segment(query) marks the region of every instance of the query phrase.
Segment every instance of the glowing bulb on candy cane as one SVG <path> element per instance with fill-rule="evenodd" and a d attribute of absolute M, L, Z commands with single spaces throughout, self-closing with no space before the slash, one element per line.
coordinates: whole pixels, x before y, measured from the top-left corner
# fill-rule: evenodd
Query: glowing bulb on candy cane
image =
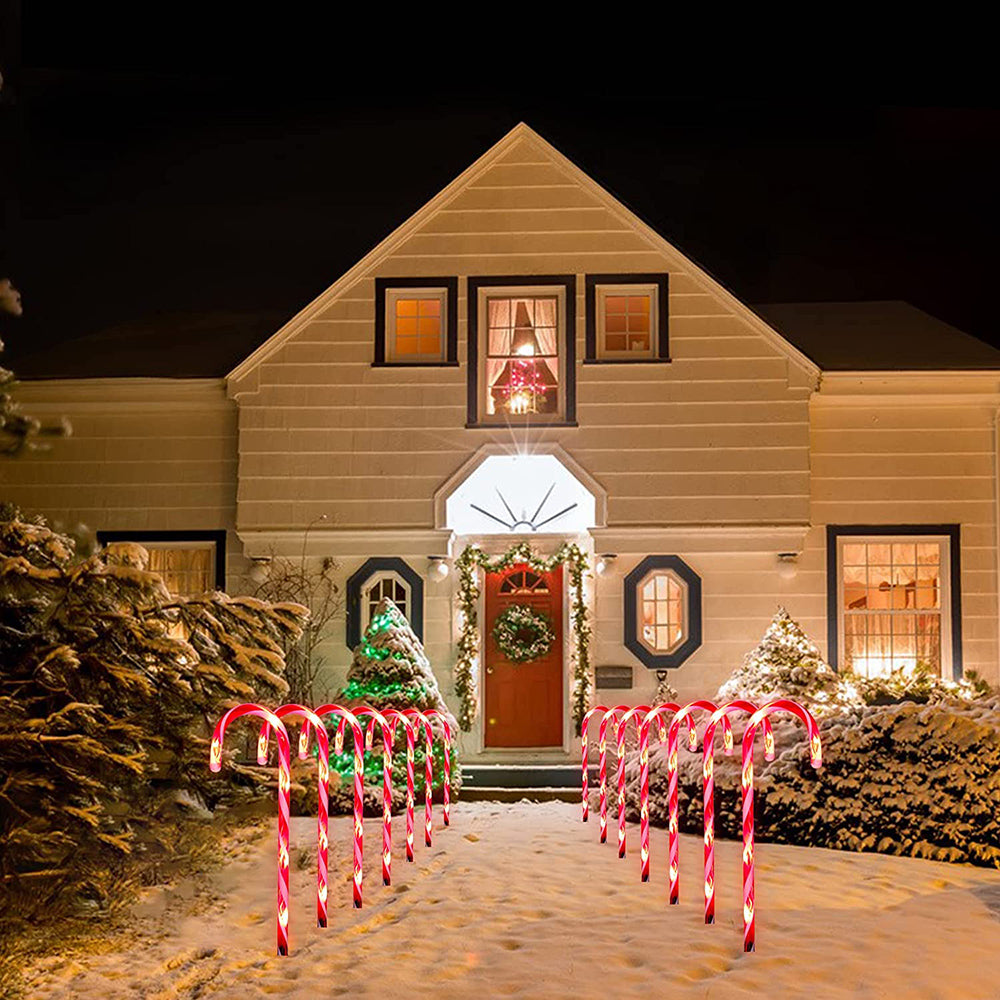
<path fill-rule="evenodd" d="M 744 952 L 755 951 L 755 906 L 753 767 L 753 745 L 757 727 L 768 721 L 767 716 L 777 711 L 785 711 L 798 717 L 806 727 L 809 742 L 811 767 L 818 768 L 822 766 L 822 749 L 819 729 L 812 715 L 801 705 L 786 699 L 778 699 L 754 712 L 744 732 L 742 750 L 743 844 Z"/>
<path fill-rule="evenodd" d="M 442 726 L 443 732 L 443 826 L 450 826 L 450 785 L 452 732 L 450 724 L 445 716 L 436 708 L 424 709 L 425 716 L 430 719 L 438 719 Z"/>
<path fill-rule="evenodd" d="M 328 869 L 329 748 L 328 735 L 320 717 L 302 705 L 292 703 L 276 708 L 274 715 L 283 719 L 292 716 L 300 717 L 304 720 L 299 740 L 298 748 L 300 759 L 306 759 L 308 755 L 308 742 L 311 729 L 315 730 L 318 748 L 317 761 L 317 779 L 318 796 L 317 819 L 317 926 L 326 927 L 328 922 L 327 897 Z M 267 759 L 267 748 L 270 726 L 265 720 L 261 728 L 258 741 L 258 758 Z M 279 785 L 284 778 L 279 774 Z"/>
<path fill-rule="evenodd" d="M 353 866 L 352 885 L 353 903 L 356 909 L 362 907 L 363 885 L 363 792 L 364 770 L 363 744 L 364 736 L 360 724 L 350 710 L 336 704 L 325 704 L 315 710 L 315 716 L 340 715 L 338 727 L 335 737 L 335 751 L 338 755 L 342 752 L 345 726 L 350 725 L 353 737 Z"/>
<path fill-rule="evenodd" d="M 277 733 L 279 766 L 278 807 L 277 918 L 276 922 L 277 952 L 280 956 L 289 954 L 288 935 L 289 869 L 288 862 L 289 819 L 290 813 L 290 746 L 287 732 L 281 720 L 274 714 L 257 704 L 247 703 L 235 707 L 227 711 L 216 725 L 211 744 L 209 765 L 211 771 L 217 773 L 221 768 L 221 750 L 226 730 L 230 723 L 246 715 L 250 715 L 263 719 Z"/>
<path fill-rule="evenodd" d="M 386 718 L 393 721 L 394 732 L 397 724 L 403 724 L 406 740 L 406 850 L 405 854 L 407 862 L 414 862 L 414 812 L 415 731 L 410 719 L 399 711 L 394 709 L 389 709 L 384 712 Z"/>
<path fill-rule="evenodd" d="M 582 758 L 581 769 L 582 797 L 582 822 L 587 822 L 589 815 L 588 786 L 588 769 L 589 765 L 588 754 L 588 726 L 591 719 L 595 714 L 608 712 L 607 706 L 601 705 L 591 709 L 586 712 L 581 723 L 581 754 Z"/>
<path fill-rule="evenodd" d="M 748 701 L 736 700 L 721 707 L 712 713 L 703 736 L 703 781 L 704 853 L 705 923 L 710 924 L 715 922 L 714 835 L 714 766 L 715 732 L 719 722 L 723 727 L 723 750 L 726 755 L 732 755 L 734 742 L 729 715 L 740 711 L 752 714 L 757 711 L 757 706 Z M 770 723 L 764 719 L 765 736 L 770 730 Z"/>
<path fill-rule="evenodd" d="M 424 824 L 425 846 L 432 847 L 433 833 L 432 790 L 433 778 L 433 732 L 429 718 L 422 711 L 412 708 L 402 710 L 403 714 L 418 722 L 424 727 L 425 745 L 425 820 Z"/>
<path fill-rule="evenodd" d="M 637 735 L 641 740 L 641 726 L 643 716 L 651 710 L 649 705 L 641 705 L 628 710 L 620 720 L 616 720 L 617 784 L 618 822 L 618 838 L 619 858 L 625 858 L 626 854 L 625 782 L 625 742 L 629 720 L 634 718 Z"/>

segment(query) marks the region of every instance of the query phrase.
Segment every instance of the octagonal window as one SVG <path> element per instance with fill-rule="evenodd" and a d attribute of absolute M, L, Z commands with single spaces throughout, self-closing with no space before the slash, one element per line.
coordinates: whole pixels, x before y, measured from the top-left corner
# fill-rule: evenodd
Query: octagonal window
<path fill-rule="evenodd" d="M 624 579 L 624 644 L 647 668 L 657 669 L 678 667 L 702 644 L 701 579 L 683 559 L 674 555 L 653 555 L 645 557 Z"/>
<path fill-rule="evenodd" d="M 650 573 L 642 581 L 639 588 L 637 635 L 642 644 L 654 654 L 673 653 L 685 639 L 688 616 L 686 612 L 687 596 L 687 584 L 671 571 L 658 570 Z"/>

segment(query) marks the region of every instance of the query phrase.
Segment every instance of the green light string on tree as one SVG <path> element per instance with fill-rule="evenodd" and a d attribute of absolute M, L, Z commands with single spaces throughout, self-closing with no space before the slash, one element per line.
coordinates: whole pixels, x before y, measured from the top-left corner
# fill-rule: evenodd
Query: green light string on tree
<path fill-rule="evenodd" d="M 525 564 L 535 572 L 548 573 L 561 564 L 567 567 L 572 597 L 571 620 L 575 638 L 572 703 L 574 723 L 578 735 L 582 720 L 590 704 L 592 685 L 590 665 L 590 647 L 591 629 L 583 591 L 583 578 L 588 566 L 587 555 L 574 543 L 563 543 L 551 557 L 542 557 L 533 553 L 529 541 L 515 543 L 505 554 L 490 558 L 479 546 L 471 545 L 463 550 L 455 564 L 459 574 L 459 604 L 462 616 L 455 673 L 455 690 L 460 700 L 459 723 L 463 731 L 469 731 L 478 713 L 478 696 L 475 673 L 475 662 L 479 652 L 478 604 L 480 593 L 477 577 L 478 569 L 488 573 L 504 572 L 516 565 Z"/>

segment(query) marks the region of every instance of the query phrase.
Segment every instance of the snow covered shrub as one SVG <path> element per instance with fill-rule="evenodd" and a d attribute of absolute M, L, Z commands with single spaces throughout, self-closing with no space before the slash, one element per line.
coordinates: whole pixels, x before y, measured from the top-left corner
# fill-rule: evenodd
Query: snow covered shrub
<path fill-rule="evenodd" d="M 386 597 L 377 606 L 361 642 L 355 650 L 346 685 L 337 698 L 348 707 L 366 705 L 376 709 L 436 709 L 446 717 L 455 738 L 459 732 L 457 722 L 447 707 L 430 664 L 419 639 L 398 607 Z M 339 771 L 342 781 L 336 793 L 331 787 L 330 811 L 347 813 L 351 810 L 353 801 L 351 739 L 345 737 L 345 753 L 339 757 L 331 757 L 331 770 Z M 381 810 L 382 767 L 381 734 L 377 729 L 372 750 L 365 753 L 365 809 Z M 406 737 L 400 723 L 396 728 L 392 767 L 394 808 L 405 804 L 406 772 Z M 415 755 L 415 792 L 422 801 L 426 755 L 423 729 L 416 734 Z M 443 784 L 443 739 L 437 734 L 432 745 L 433 787 L 438 792 Z M 461 786 L 461 773 L 456 745 L 453 741 L 451 752 L 451 795 L 456 798 Z M 331 724 L 328 728 L 332 734 L 335 727 Z M 441 732 L 437 723 L 435 733 Z"/>
<path fill-rule="evenodd" d="M 897 670 L 886 676 L 868 678 L 853 676 L 852 680 L 865 704 L 890 704 L 906 701 L 924 703 L 982 698 L 989 696 L 992 690 L 989 684 L 977 675 L 974 671 L 970 671 L 957 682 L 943 679 L 921 662 L 912 670 Z"/>
<path fill-rule="evenodd" d="M 744 699 L 760 705 L 778 698 L 789 698 L 805 706 L 815 717 L 860 705 L 861 697 L 851 680 L 841 676 L 824 661 L 817 647 L 783 607 L 779 607 L 761 642 L 745 656 L 742 664 L 720 688 L 716 699 L 718 704 L 738 699 Z"/>
<path fill-rule="evenodd" d="M 286 690 L 280 641 L 300 633 L 306 609 L 213 593 L 190 599 L 171 595 L 158 575 L 148 571 L 148 553 L 138 545 L 120 543 L 82 560 L 76 556 L 72 539 L 49 528 L 41 519 L 27 520 L 11 507 L 0 507 L 0 902 L 0 916 L 39 920 L 89 906 L 106 906 L 122 886 L 122 859 L 157 842 L 160 810 L 177 806 L 179 789 L 194 803 L 213 804 L 234 794 L 234 775 L 246 785 L 272 783 L 273 770 L 234 766 L 215 776 L 207 768 L 210 727 L 226 706 L 246 700 L 279 701 Z"/>

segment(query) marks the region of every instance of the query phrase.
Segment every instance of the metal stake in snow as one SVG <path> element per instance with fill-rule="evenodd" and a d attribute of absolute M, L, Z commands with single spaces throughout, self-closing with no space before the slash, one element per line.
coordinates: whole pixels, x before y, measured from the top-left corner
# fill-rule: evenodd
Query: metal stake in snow
<path fill-rule="evenodd" d="M 385 709 L 383 714 L 387 720 L 392 721 L 394 734 L 396 724 L 403 724 L 406 740 L 406 860 L 412 863 L 414 859 L 414 782 L 415 748 L 415 728 L 410 719 L 399 711 L 395 709 Z"/>
<path fill-rule="evenodd" d="M 353 824 L 353 874 L 352 889 L 354 906 L 359 909 L 362 905 L 363 873 L 363 791 L 364 769 L 364 736 L 360 724 L 349 709 L 335 704 L 325 704 L 314 710 L 317 716 L 340 714 L 341 718 L 336 737 L 335 750 L 339 753 L 342 746 L 343 726 L 345 722 L 351 726 L 353 737 Z"/>
<path fill-rule="evenodd" d="M 742 745 L 743 845 L 743 878 L 744 952 L 755 951 L 755 902 L 753 786 L 753 748 L 756 729 L 771 714 L 777 711 L 786 711 L 798 717 L 806 726 L 810 752 L 810 762 L 813 768 L 822 767 L 822 747 L 818 726 L 809 712 L 799 704 L 786 699 L 779 699 L 764 706 L 753 714 L 744 733 Z M 771 743 L 773 755 L 773 737 Z"/>
<path fill-rule="evenodd" d="M 317 860 L 317 925 L 326 928 L 328 920 L 327 906 L 328 890 L 328 797 L 329 775 L 329 750 L 328 735 L 320 718 L 309 709 L 291 702 L 274 710 L 276 717 L 300 716 L 306 721 L 301 731 L 298 750 L 300 759 L 307 759 L 308 753 L 309 723 L 315 729 L 318 751 L 317 759 L 318 777 Z M 270 725 L 266 720 L 262 725 L 258 741 L 258 763 L 266 764 Z"/>
<path fill-rule="evenodd" d="M 425 821 L 424 825 L 425 841 L 425 846 L 432 847 L 433 830 L 432 795 L 433 771 L 433 733 L 429 718 L 422 711 L 412 708 L 402 710 L 403 714 L 415 719 L 418 727 L 423 724 L 425 739 Z"/>
<path fill-rule="evenodd" d="M 593 708 L 586 712 L 581 723 L 581 748 L 582 762 L 581 766 L 582 796 L 582 822 L 587 822 L 589 815 L 588 788 L 588 725 L 591 717 L 598 713 L 606 713 L 608 710 L 606 706 L 601 705 Z"/>
<path fill-rule="evenodd" d="M 429 718 L 437 718 L 443 727 L 443 826 L 450 826 L 450 787 L 452 730 L 446 717 L 436 708 L 424 709 L 424 715 Z"/>
<path fill-rule="evenodd" d="M 216 725 L 211 744 L 209 765 L 212 772 L 220 772 L 222 764 L 222 747 L 227 727 L 233 721 L 245 715 L 252 715 L 262 719 L 276 731 L 278 740 L 279 774 L 278 785 L 278 838 L 277 905 L 277 955 L 289 954 L 288 934 L 289 912 L 289 826 L 290 804 L 290 750 L 287 732 L 283 724 L 275 714 L 257 704 L 247 703 L 236 706 L 225 713 Z"/>
<path fill-rule="evenodd" d="M 391 828 L 392 784 L 391 771 L 394 727 L 375 709 L 365 706 L 353 709 L 356 717 L 370 717 L 366 735 L 365 746 L 367 750 L 371 750 L 373 745 L 373 731 L 376 723 L 380 726 L 383 738 L 382 769 L 383 773 L 383 823 L 382 876 L 384 885 L 391 885 Z"/>
<path fill-rule="evenodd" d="M 723 747 L 725 755 L 733 755 L 733 736 L 729 715 L 740 711 L 752 714 L 757 711 L 757 706 L 745 700 L 735 700 L 715 710 L 710 718 L 703 736 L 703 766 L 704 870 L 705 924 L 714 924 L 715 913 L 714 806 L 714 744 L 717 725 L 721 721 L 723 725 Z M 773 755 L 773 739 L 769 721 L 765 718 L 763 723 L 765 731 L 765 748 L 770 747 Z"/>
<path fill-rule="evenodd" d="M 617 784 L 618 830 L 618 850 L 619 858 L 626 858 L 625 782 L 625 742 L 628 722 L 634 718 L 637 737 L 641 736 L 641 723 L 644 715 L 650 711 L 650 705 L 641 705 L 630 709 L 624 713 L 620 719 L 616 720 Z"/>

